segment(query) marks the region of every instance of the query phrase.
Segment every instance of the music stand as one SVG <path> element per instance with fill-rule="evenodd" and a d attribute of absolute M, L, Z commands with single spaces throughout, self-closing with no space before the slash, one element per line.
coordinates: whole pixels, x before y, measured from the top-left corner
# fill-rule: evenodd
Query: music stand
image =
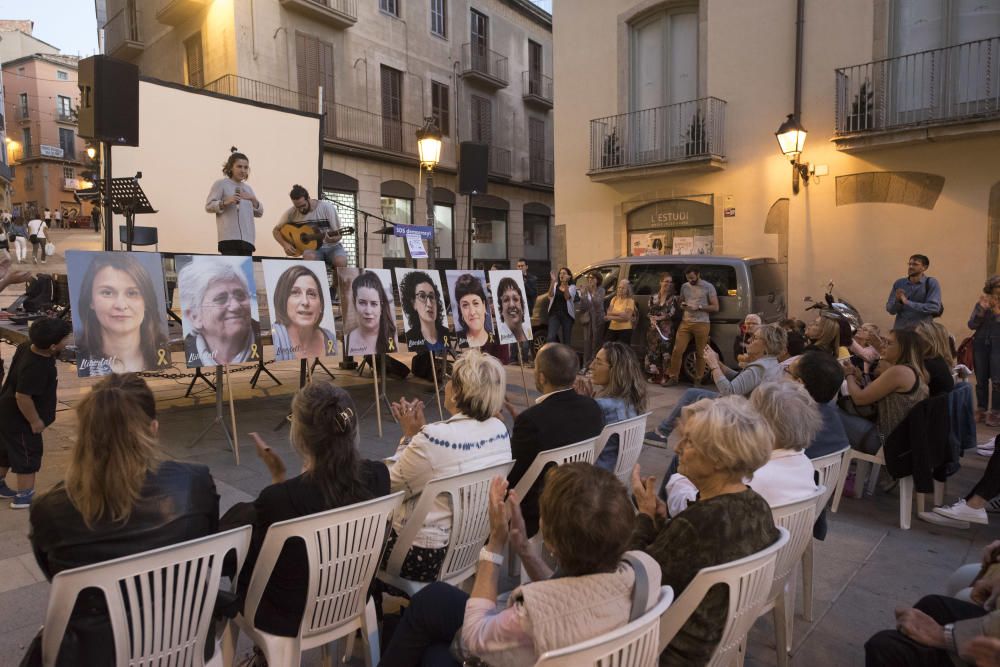
<path fill-rule="evenodd" d="M 136 176 L 110 179 L 109 195 L 112 212 L 125 216 L 126 226 L 126 251 L 132 251 L 132 244 L 134 236 L 135 215 L 157 213 L 150 203 L 138 182 L 142 172 L 137 172 Z"/>

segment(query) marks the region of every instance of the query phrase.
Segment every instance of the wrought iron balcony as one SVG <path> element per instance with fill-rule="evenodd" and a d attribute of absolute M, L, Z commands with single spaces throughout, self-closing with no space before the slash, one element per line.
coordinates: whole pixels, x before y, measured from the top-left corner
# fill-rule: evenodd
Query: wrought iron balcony
<path fill-rule="evenodd" d="M 554 165 L 553 161 L 542 158 L 534 158 L 527 156 L 522 159 L 522 169 L 524 181 L 531 184 L 552 187 L 554 183 Z"/>
<path fill-rule="evenodd" d="M 497 89 L 506 87 L 509 81 L 508 76 L 508 60 L 506 56 L 488 49 L 483 46 L 466 43 L 461 46 L 462 54 L 461 61 L 462 75 L 480 82 Z"/>
<path fill-rule="evenodd" d="M 72 110 L 57 109 L 56 115 L 56 119 L 58 122 L 71 123 L 76 122 L 76 118 Z"/>
<path fill-rule="evenodd" d="M 544 109 L 551 109 L 553 105 L 553 79 L 538 72 L 522 71 L 523 99 L 525 103 L 533 104 Z"/>
<path fill-rule="evenodd" d="M 18 118 L 21 120 L 30 120 L 30 112 L 28 107 L 18 107 Z"/>
<path fill-rule="evenodd" d="M 144 51 L 144 43 L 139 29 L 141 12 L 138 8 L 130 10 L 127 6 L 114 15 L 104 24 L 105 38 L 105 54 L 114 57 L 129 60 L 140 54 Z"/>
<path fill-rule="evenodd" d="M 156 9 L 156 20 L 161 23 L 169 25 L 176 26 L 206 8 L 211 4 L 211 0 L 157 0 Z"/>
<path fill-rule="evenodd" d="M 203 89 L 226 95 L 305 112 L 316 113 L 318 103 L 316 98 L 301 94 L 295 91 L 259 81 L 231 74 L 227 74 L 204 85 Z"/>
<path fill-rule="evenodd" d="M 712 97 L 591 120 L 590 127 L 590 174 L 685 162 L 722 160 L 725 156 L 725 101 Z"/>
<path fill-rule="evenodd" d="M 957 45 L 836 69 L 836 133 L 838 137 L 856 136 L 860 133 L 874 133 L 974 121 L 1000 119 L 1000 36 Z"/>
<path fill-rule="evenodd" d="M 489 157 L 488 174 L 504 178 L 510 178 L 512 175 L 511 158 L 511 150 L 498 147 L 493 145 L 489 145 L 488 153 Z"/>
<path fill-rule="evenodd" d="M 357 22 L 358 13 L 357 0 L 280 0 L 280 4 L 284 7 L 335 28 L 349 28 Z"/>
<path fill-rule="evenodd" d="M 421 127 L 411 123 L 384 117 L 382 115 L 339 104 L 333 104 L 332 120 L 327 120 L 327 137 L 352 144 L 368 147 L 394 154 L 416 157 L 418 153 L 416 141 L 416 132 Z"/>

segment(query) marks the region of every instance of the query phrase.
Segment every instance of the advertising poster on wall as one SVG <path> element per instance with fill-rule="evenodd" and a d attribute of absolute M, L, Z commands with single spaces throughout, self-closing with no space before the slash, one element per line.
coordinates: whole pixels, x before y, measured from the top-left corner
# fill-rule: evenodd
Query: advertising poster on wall
<path fill-rule="evenodd" d="M 109 374 L 158 370 L 171 365 L 167 344 L 167 323 L 162 256 L 157 253 L 67 251 L 66 258 L 78 373 L 78 377 L 97 377 Z"/>
<path fill-rule="evenodd" d="M 334 316 L 330 301 L 325 262 L 321 261 L 289 260 L 274 260 L 264 259 L 262 263 L 270 319 L 274 359 L 278 361 L 334 356 L 337 351 Z"/>

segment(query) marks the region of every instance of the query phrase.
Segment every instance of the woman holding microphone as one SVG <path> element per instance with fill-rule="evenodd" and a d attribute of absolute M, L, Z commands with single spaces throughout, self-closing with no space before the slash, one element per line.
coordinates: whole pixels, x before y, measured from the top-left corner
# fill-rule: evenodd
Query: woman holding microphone
<path fill-rule="evenodd" d="M 213 183 L 206 202 L 206 211 L 215 214 L 218 231 L 218 250 L 221 255 L 250 256 L 255 249 L 255 235 L 254 218 L 263 217 L 263 207 L 250 186 L 246 183 L 249 173 L 249 162 L 247 156 L 234 147 L 222 170 L 226 177 Z"/>

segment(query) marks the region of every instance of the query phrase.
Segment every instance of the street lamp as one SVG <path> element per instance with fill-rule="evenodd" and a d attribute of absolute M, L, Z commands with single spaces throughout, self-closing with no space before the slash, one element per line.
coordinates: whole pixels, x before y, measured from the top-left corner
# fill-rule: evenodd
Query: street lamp
<path fill-rule="evenodd" d="M 94 160 L 97 155 L 97 148 L 94 144 L 88 143 L 86 147 L 86 154 L 90 160 Z"/>
<path fill-rule="evenodd" d="M 808 163 L 802 164 L 799 160 L 807 136 L 807 132 L 795 114 L 789 114 L 786 119 L 779 127 L 775 134 L 782 152 L 791 162 L 793 169 L 793 193 L 797 194 L 799 190 L 799 178 L 808 183 L 810 172 Z"/>
<path fill-rule="evenodd" d="M 442 134 L 437 126 L 433 117 L 425 117 L 425 124 L 416 133 L 420 165 L 427 170 L 426 183 L 427 226 L 432 229 L 432 236 L 430 244 L 429 266 L 432 270 L 435 266 L 435 261 L 437 253 L 435 227 L 433 188 L 433 169 L 439 164 L 442 145 Z"/>

